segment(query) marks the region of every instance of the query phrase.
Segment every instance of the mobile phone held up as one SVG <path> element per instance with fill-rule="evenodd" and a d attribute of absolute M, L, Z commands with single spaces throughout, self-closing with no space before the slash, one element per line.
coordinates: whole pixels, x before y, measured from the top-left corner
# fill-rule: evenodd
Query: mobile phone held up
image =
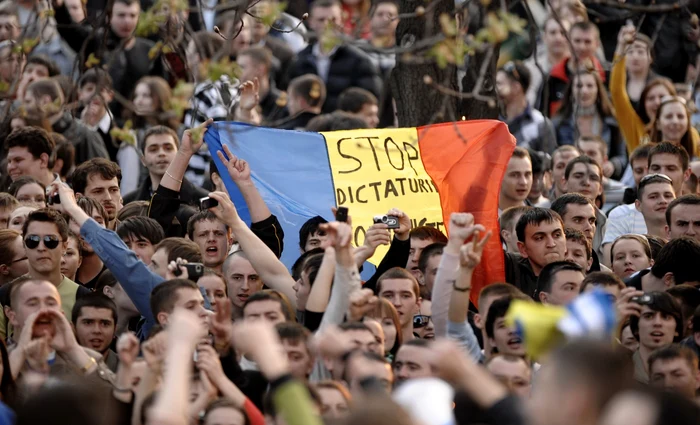
<path fill-rule="evenodd" d="M 218 206 L 219 204 L 217 200 L 209 197 L 203 197 L 205 198 L 200 198 L 199 203 L 200 211 L 205 211 L 210 209 L 211 208 Z"/>
<path fill-rule="evenodd" d="M 182 265 L 187 271 L 188 275 L 188 279 L 194 282 L 197 282 L 199 278 L 203 276 L 204 270 L 204 265 L 201 263 L 189 263 Z M 173 274 L 178 277 L 182 275 L 182 273 L 179 268 L 174 270 Z"/>
<path fill-rule="evenodd" d="M 346 207 L 338 207 L 335 215 L 336 219 L 336 221 L 341 222 L 347 222 L 348 220 L 348 208 Z"/>
<path fill-rule="evenodd" d="M 375 216 L 373 220 L 375 224 L 386 224 L 388 227 L 388 229 L 399 229 L 400 225 L 399 223 L 399 219 L 397 216 L 387 215 L 379 215 Z"/>

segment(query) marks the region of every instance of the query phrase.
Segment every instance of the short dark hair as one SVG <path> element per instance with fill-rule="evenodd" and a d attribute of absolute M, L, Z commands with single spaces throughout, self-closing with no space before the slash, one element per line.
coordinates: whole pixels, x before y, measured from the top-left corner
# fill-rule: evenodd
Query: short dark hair
<path fill-rule="evenodd" d="M 321 106 L 325 102 L 326 96 L 326 87 L 324 81 L 319 76 L 312 74 L 306 74 L 295 78 L 288 84 L 288 92 L 292 95 L 301 97 L 312 107 Z M 333 0 L 329 2 L 333 4 L 339 4 Z M 314 5 L 313 3 L 309 10 L 313 9 Z"/>
<path fill-rule="evenodd" d="M 14 130 L 9 134 L 5 140 L 5 148 L 8 149 L 15 147 L 26 147 L 29 153 L 35 158 L 39 158 L 42 154 L 46 154 L 50 159 L 55 148 L 54 140 L 50 136 L 48 132 L 41 128 L 29 126 Z"/>
<path fill-rule="evenodd" d="M 291 341 L 296 343 L 300 343 L 305 345 L 308 344 L 312 335 L 308 329 L 299 323 L 286 321 L 288 322 L 278 323 L 275 327 L 281 341 Z"/>
<path fill-rule="evenodd" d="M 114 276 L 111 271 L 107 269 L 101 274 L 97 280 L 95 292 L 99 293 L 103 293 L 104 287 L 113 287 L 119 283 Z"/>
<path fill-rule="evenodd" d="M 434 227 L 428 226 L 420 226 L 414 228 L 410 230 L 409 235 L 410 238 L 415 238 L 421 240 L 431 240 L 435 243 L 438 242 L 447 244 L 448 239 L 441 231 Z"/>
<path fill-rule="evenodd" d="M 652 163 L 654 155 L 667 154 L 676 156 L 679 160 L 684 171 L 688 168 L 690 160 L 688 152 L 681 146 L 677 146 L 669 142 L 661 142 L 652 147 L 649 153 L 648 158 L 648 165 L 650 168 Z"/>
<path fill-rule="evenodd" d="M 337 105 L 337 109 L 343 111 L 353 113 L 357 113 L 361 111 L 364 105 L 378 105 L 378 101 L 375 95 L 365 89 L 358 87 L 350 87 L 341 92 L 338 98 Z"/>
<path fill-rule="evenodd" d="M 208 221 L 217 222 L 223 224 L 228 233 L 229 226 L 221 221 L 214 213 L 209 210 L 204 211 L 199 211 L 190 217 L 187 224 L 187 234 L 190 240 L 194 240 L 195 227 L 197 223 L 204 221 Z"/>
<path fill-rule="evenodd" d="M 696 333 L 700 333 L 700 306 L 698 307 L 697 307 L 693 314 L 692 319 L 693 332 Z"/>
<path fill-rule="evenodd" d="M 631 165 L 633 161 L 640 159 L 648 160 L 649 155 L 653 145 L 648 143 L 639 146 L 632 151 L 629 158 L 629 164 Z"/>
<path fill-rule="evenodd" d="M 666 221 L 667 225 L 671 227 L 672 219 L 672 211 L 676 206 L 681 205 L 700 205 L 700 196 L 693 194 L 689 194 L 678 197 L 669 204 L 665 213 Z M 697 218 L 700 219 L 700 217 Z"/>
<path fill-rule="evenodd" d="M 418 282 L 414 276 L 410 272 L 403 268 L 399 267 L 395 267 L 390 269 L 385 272 L 377 279 L 376 291 L 377 295 L 381 293 L 381 288 L 383 280 L 392 279 L 403 279 L 408 280 L 412 282 L 412 291 L 416 297 L 416 301 L 420 299 L 420 286 Z"/>
<path fill-rule="evenodd" d="M 107 71 L 99 67 L 95 67 L 87 70 L 81 77 L 79 81 L 78 86 L 81 90 L 86 84 L 95 84 L 99 90 L 104 89 L 112 90 L 113 86 L 113 81 L 111 77 Z"/>
<path fill-rule="evenodd" d="M 76 325 L 82 313 L 82 308 L 89 307 L 103 309 L 107 309 L 111 311 L 115 326 L 118 319 L 117 307 L 113 300 L 101 293 L 93 292 L 80 297 L 77 297 L 71 315 L 73 324 Z"/>
<path fill-rule="evenodd" d="M 651 252 L 651 256 L 650 258 L 656 261 L 656 259 L 663 248 L 667 243 L 667 241 L 655 235 L 646 234 L 642 235 L 648 240 Z"/>
<path fill-rule="evenodd" d="M 108 220 L 107 214 L 101 203 L 93 198 L 86 196 L 78 197 L 77 202 L 78 206 L 87 214 L 88 214 L 91 218 L 96 210 L 106 223 Z M 66 220 L 67 222 L 70 220 Z"/>
<path fill-rule="evenodd" d="M 132 236 L 136 238 L 142 238 L 148 240 L 151 244 L 155 246 L 161 242 L 165 237 L 164 230 L 158 222 L 152 218 L 140 216 L 131 217 L 119 223 L 116 231 L 120 238 L 124 239 Z"/>
<path fill-rule="evenodd" d="M 495 296 L 499 297 L 504 296 L 502 297 L 508 296 L 516 298 L 521 297 L 527 297 L 520 289 L 509 283 L 498 282 L 496 283 L 490 284 L 482 288 L 479 295 L 477 308 L 480 308 L 483 300 L 488 297 Z M 483 319 L 489 311 L 479 311 Z"/>
<path fill-rule="evenodd" d="M 71 181 L 73 188 L 76 193 L 85 193 L 90 176 L 94 175 L 98 175 L 106 180 L 117 178 L 118 185 L 121 182 L 122 176 L 119 165 L 105 158 L 93 158 L 84 162 L 77 167 L 72 174 Z"/>
<path fill-rule="evenodd" d="M 681 307 L 681 311 L 684 323 L 692 319 L 693 314 L 697 307 L 700 306 L 700 290 L 692 285 L 686 284 L 681 284 L 670 288 L 666 292 L 678 300 Z"/>
<path fill-rule="evenodd" d="M 270 291 L 260 291 L 252 294 L 247 298 L 241 310 L 245 313 L 246 307 L 253 303 L 265 301 L 273 301 L 277 302 L 280 306 L 280 310 L 285 317 L 286 321 L 292 321 L 291 312 L 287 308 L 285 304 L 286 300 L 279 296 L 281 293 Z"/>
<path fill-rule="evenodd" d="M 418 265 L 419 270 L 424 274 L 425 274 L 429 261 L 433 256 L 442 255 L 444 247 L 447 245 L 441 242 L 437 242 L 429 245 L 424 248 L 419 258 Z"/>
<path fill-rule="evenodd" d="M 622 280 L 618 276 L 611 272 L 598 271 L 587 274 L 582 283 L 581 288 L 581 292 L 584 292 L 587 286 L 591 285 L 596 287 L 599 286 L 605 287 L 616 286 L 621 289 L 624 289 L 626 286 Z"/>
<path fill-rule="evenodd" d="M 25 69 L 28 65 L 32 64 L 39 65 L 46 67 L 50 78 L 61 74 L 60 69 L 56 63 L 47 56 L 42 54 L 36 54 L 28 57 L 26 62 Z"/>
<path fill-rule="evenodd" d="M 672 185 L 672 180 L 668 176 L 662 175 L 657 175 L 649 174 L 640 180 L 637 191 L 637 199 L 641 201 L 643 197 L 646 187 L 652 184 L 665 184 Z"/>
<path fill-rule="evenodd" d="M 575 165 L 580 163 L 583 164 L 592 165 L 596 166 L 599 172 L 599 176 L 602 178 L 603 174 L 602 169 L 600 164 L 599 164 L 591 158 L 585 155 L 581 155 L 577 157 L 570 160 L 566 167 L 564 175 L 566 181 L 568 180 L 573 169 Z"/>
<path fill-rule="evenodd" d="M 539 226 L 542 222 L 551 223 L 557 221 L 561 224 L 562 228 L 564 227 L 563 221 L 559 214 L 552 210 L 546 208 L 534 207 L 529 210 L 524 212 L 519 219 L 516 225 L 516 232 L 518 241 L 525 242 L 525 232 L 528 225 Z"/>
<path fill-rule="evenodd" d="M 334 6 L 339 6 L 342 4 L 337 0 L 315 0 L 313 1 L 312 1 L 309 7 L 309 11 L 311 12 L 314 8 L 326 8 Z"/>
<path fill-rule="evenodd" d="M 68 237 L 69 227 L 63 216 L 55 210 L 50 208 L 44 208 L 33 211 L 29 213 L 26 220 L 23 225 L 22 234 L 26 236 L 29 225 L 33 222 L 41 222 L 52 223 L 57 226 L 58 233 L 62 242 L 66 241 Z"/>
<path fill-rule="evenodd" d="M 49 96 L 53 102 L 60 98 L 61 105 L 65 103 L 65 97 L 60 85 L 57 80 L 50 78 L 48 79 L 43 79 L 34 81 L 27 86 L 26 92 L 31 92 L 35 97 L 40 98 L 45 96 Z"/>
<path fill-rule="evenodd" d="M 517 216 L 522 215 L 526 211 L 527 211 L 533 207 L 523 205 L 521 206 L 514 206 L 503 210 L 499 218 L 499 226 L 501 230 L 507 230 L 514 227 L 514 221 Z"/>
<path fill-rule="evenodd" d="M 494 329 L 495 323 L 497 319 L 505 316 L 508 310 L 513 299 L 509 294 L 503 297 L 495 300 L 491 305 L 486 315 L 485 328 L 486 333 L 489 338 L 494 338 Z"/>
<path fill-rule="evenodd" d="M 537 282 L 537 292 L 538 294 L 542 292 L 546 293 L 550 293 L 552 289 L 552 286 L 557 274 L 562 271 L 572 271 L 579 272 L 583 277 L 585 274 L 583 268 L 578 264 L 568 261 L 556 261 L 546 265 L 540 272 Z"/>
<path fill-rule="evenodd" d="M 322 248 L 318 247 L 304 252 L 299 257 L 292 266 L 292 277 L 295 281 L 299 279 L 307 261 L 311 256 L 319 255 L 323 256 L 325 252 Z"/>
<path fill-rule="evenodd" d="M 571 228 L 565 228 L 564 230 L 566 241 L 572 241 L 580 244 L 584 246 L 586 253 L 587 259 L 590 259 L 592 256 L 592 245 L 590 240 L 579 230 Z"/>
<path fill-rule="evenodd" d="M 237 57 L 248 56 L 255 62 L 263 65 L 267 68 L 268 72 L 271 70 L 273 57 L 269 49 L 264 47 L 254 46 L 253 47 L 249 47 L 239 52 L 238 53 Z"/>
<path fill-rule="evenodd" d="M 314 234 L 319 232 L 319 226 L 322 224 L 327 223 L 327 220 L 320 216 L 315 216 L 306 221 L 301 227 L 299 231 L 299 245 L 302 250 L 303 251 L 307 242 L 308 238 Z"/>
<path fill-rule="evenodd" d="M 681 237 L 669 241 L 661 250 L 657 256 L 654 264 L 651 269 L 651 273 L 658 278 L 662 277 L 667 273 L 673 273 L 674 281 L 676 285 L 685 283 L 700 282 L 700 270 L 695 263 L 700 256 L 700 243 L 693 238 L 685 237 Z"/>
<path fill-rule="evenodd" d="M 198 263 L 202 261 L 202 255 L 199 246 L 193 241 L 188 239 L 176 237 L 171 237 L 164 239 L 154 247 L 154 252 L 164 248 L 168 253 L 168 262 L 175 261 L 179 258 L 186 260 L 190 263 Z"/>
<path fill-rule="evenodd" d="M 363 119 L 344 111 L 337 110 L 331 113 L 319 115 L 311 119 L 307 124 L 304 131 L 318 132 L 350 130 L 369 128 L 367 122 Z"/>
<path fill-rule="evenodd" d="M 180 140 L 177 134 L 174 130 L 169 127 L 161 125 L 157 125 L 151 127 L 146 130 L 143 136 L 142 150 L 143 153 L 145 153 L 149 137 L 156 135 L 167 135 L 171 136 L 176 147 L 179 147 Z"/>
<path fill-rule="evenodd" d="M 551 203 L 550 209 L 554 211 L 558 214 L 563 218 L 566 214 L 568 209 L 568 204 L 583 205 L 592 205 L 591 201 L 586 197 L 579 193 L 566 193 L 559 197 Z"/>
<path fill-rule="evenodd" d="M 522 87 L 524 93 L 528 92 L 531 82 L 531 74 L 527 66 L 521 61 L 516 60 L 514 61 L 508 61 L 502 66 L 498 68 L 498 72 L 503 72 L 512 81 L 519 83 Z"/>
<path fill-rule="evenodd" d="M 57 142 L 54 152 L 54 162 L 58 160 L 62 160 L 63 164 L 59 172 L 60 177 L 65 178 L 68 176 L 75 164 L 75 146 L 69 141 L 65 141 Z M 52 133 L 51 135 L 52 139 L 57 140 L 58 133 Z"/>
<path fill-rule="evenodd" d="M 177 298 L 177 291 L 184 288 L 193 289 L 199 291 L 197 284 L 187 279 L 171 279 L 163 282 L 151 290 L 150 305 L 153 316 L 157 318 L 157 315 L 162 312 L 171 313 L 173 312 Z"/>
<path fill-rule="evenodd" d="M 665 292 L 650 292 L 651 300 L 650 304 L 646 304 L 652 311 L 659 312 L 673 317 L 676 323 L 676 330 L 677 334 L 674 338 L 674 342 L 682 338 L 684 325 L 682 319 L 681 308 L 678 302 L 669 294 Z M 630 319 L 630 329 L 637 340 L 639 340 L 639 317 L 633 315 Z"/>
<path fill-rule="evenodd" d="M 685 346 L 678 344 L 673 344 L 659 348 L 652 352 L 648 359 L 648 366 L 649 374 L 651 375 L 654 364 L 658 361 L 668 361 L 678 359 L 683 359 L 694 373 L 697 373 L 698 369 L 698 356 L 693 350 Z"/>
<path fill-rule="evenodd" d="M 598 144 L 598 149 L 604 158 L 607 154 L 608 150 L 607 143 L 602 137 L 593 135 L 588 136 L 581 136 L 576 142 L 576 146 L 580 151 L 580 143 L 590 143 L 592 142 Z"/>

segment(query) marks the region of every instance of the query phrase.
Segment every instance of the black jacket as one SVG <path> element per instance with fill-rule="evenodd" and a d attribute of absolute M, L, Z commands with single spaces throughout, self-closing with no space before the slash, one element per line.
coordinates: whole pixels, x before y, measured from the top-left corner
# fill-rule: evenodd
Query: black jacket
<path fill-rule="evenodd" d="M 534 273 L 528 259 L 522 257 L 518 255 L 504 252 L 504 256 L 506 272 L 506 282 L 512 284 L 522 291 L 522 292 L 536 300 L 537 284 L 538 277 Z"/>
<path fill-rule="evenodd" d="M 59 34 L 75 52 L 82 52 L 85 47 L 84 55 L 80 61 L 81 68 L 85 68 L 84 64 L 90 54 L 94 54 L 96 58 L 100 60 L 100 65 L 109 64 L 108 71 L 113 81 L 113 89 L 126 98 L 130 98 L 137 82 L 141 78 L 148 75 L 155 75 L 162 76 L 164 72 L 160 56 L 154 60 L 149 59 L 149 52 L 156 43 L 136 36 L 134 46 L 125 51 L 121 46 L 122 40 L 110 30 L 109 24 L 105 24 L 106 29 L 98 29 L 96 32 L 86 20 L 79 24 L 73 23 L 66 6 L 55 7 L 55 17 Z M 116 117 L 121 116 L 122 105 L 115 101 L 109 106 Z"/>
<path fill-rule="evenodd" d="M 402 241 L 394 237 L 389 248 L 389 249 L 377 267 L 374 275 L 364 284 L 363 288 L 372 289 L 376 294 L 377 290 L 377 282 L 379 277 L 388 270 L 395 267 L 406 267 L 410 253 L 410 239 Z"/>
<path fill-rule="evenodd" d="M 198 205 L 199 199 L 208 196 L 208 191 L 196 186 L 184 177 L 179 194 L 179 200 L 184 204 L 194 206 Z M 123 197 L 124 205 L 130 202 L 137 201 L 150 201 L 153 195 L 151 188 L 151 183 L 150 178 L 146 178 L 146 180 L 134 191 L 127 194 Z"/>
<path fill-rule="evenodd" d="M 152 196 L 148 216 L 156 220 L 164 229 L 166 237 L 184 237 L 187 232 L 187 223 L 190 218 L 197 211 L 193 208 L 182 204 L 180 197 L 180 193 L 164 187 L 160 185 Z M 251 223 L 251 229 L 256 236 L 261 240 L 280 258 L 283 250 L 284 232 L 276 216 L 272 215 L 266 219 L 259 222 Z"/>
<path fill-rule="evenodd" d="M 330 64 L 326 84 L 327 97 L 323 107 L 323 113 L 330 113 L 336 109 L 337 100 L 341 92 L 350 87 L 359 87 L 371 91 L 379 100 L 382 90 L 382 80 L 378 70 L 366 54 L 354 46 L 346 45 L 340 45 L 330 59 Z M 314 44 L 310 44 L 298 54 L 296 59 L 290 67 L 289 80 L 307 74 L 318 74 L 316 58 L 313 53 Z"/>
<path fill-rule="evenodd" d="M 53 124 L 53 131 L 62 135 L 69 141 L 72 142 L 75 148 L 75 162 L 76 166 L 92 158 L 100 157 L 110 159 L 109 155 L 103 140 L 98 133 L 89 129 L 83 124 L 76 119 L 72 117 L 70 113 L 66 111 L 63 115 L 57 122 Z"/>

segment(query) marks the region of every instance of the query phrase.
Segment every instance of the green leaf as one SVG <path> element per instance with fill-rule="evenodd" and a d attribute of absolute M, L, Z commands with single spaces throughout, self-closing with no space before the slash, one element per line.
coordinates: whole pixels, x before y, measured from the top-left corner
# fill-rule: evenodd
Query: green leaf
<path fill-rule="evenodd" d="M 90 53 L 85 63 L 86 68 L 90 69 L 100 64 L 100 59 L 96 57 L 94 53 Z"/>
<path fill-rule="evenodd" d="M 220 79 L 223 75 L 226 75 L 233 78 L 237 78 L 241 73 L 239 68 L 236 62 L 232 62 L 229 57 L 225 57 L 217 61 L 205 63 L 206 74 L 211 81 L 216 81 Z"/>

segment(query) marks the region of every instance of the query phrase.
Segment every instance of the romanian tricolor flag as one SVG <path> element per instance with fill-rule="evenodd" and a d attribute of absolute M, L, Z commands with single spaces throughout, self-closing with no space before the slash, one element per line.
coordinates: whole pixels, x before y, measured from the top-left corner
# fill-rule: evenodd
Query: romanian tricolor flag
<path fill-rule="evenodd" d="M 515 140 L 503 122 L 488 120 L 479 120 L 440 124 L 414 128 L 386 129 L 370 129 L 317 133 L 270 129 L 237 123 L 215 123 L 205 135 L 205 140 L 235 205 L 243 219 L 249 221 L 249 215 L 242 197 L 215 153 L 226 143 L 234 154 L 250 163 L 253 181 L 272 212 L 277 216 L 285 231 L 285 246 L 282 261 L 289 266 L 299 257 L 298 232 L 304 222 L 317 214 L 332 221 L 331 207 L 344 206 L 348 208 L 355 228 L 354 241 L 355 246 L 363 244 L 365 229 L 372 225 L 374 216 L 383 214 L 395 207 L 407 213 L 415 226 L 434 226 L 446 234 L 451 212 L 468 212 L 474 214 L 475 220 L 494 232 L 485 250 L 483 261 L 474 278 L 475 296 L 485 284 L 501 281 L 505 278 L 503 254 L 498 236 L 498 201 L 501 181 L 515 145 Z M 371 261 L 377 264 L 387 250 L 381 246 Z"/>

